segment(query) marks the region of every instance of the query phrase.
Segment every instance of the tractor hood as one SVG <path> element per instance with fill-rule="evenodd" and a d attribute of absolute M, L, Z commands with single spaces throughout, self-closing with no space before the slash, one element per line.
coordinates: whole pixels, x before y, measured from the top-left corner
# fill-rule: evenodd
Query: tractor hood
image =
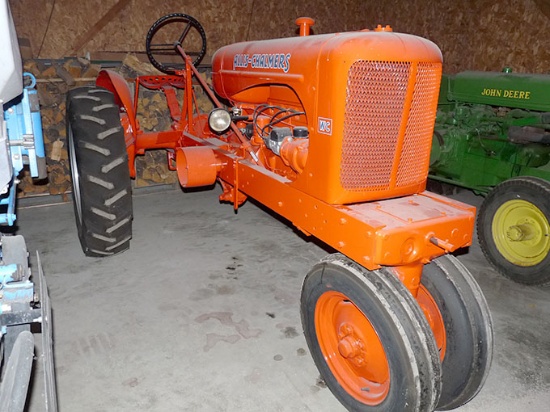
<path fill-rule="evenodd" d="M 257 90 L 250 90 L 266 84 L 283 84 L 289 86 L 301 97 L 316 93 L 320 83 L 329 82 L 336 78 L 346 79 L 351 65 L 358 61 L 397 62 L 408 62 L 419 61 L 441 62 L 441 53 L 435 44 L 425 39 L 410 35 L 388 31 L 364 31 L 305 36 L 270 40 L 243 42 L 223 47 L 214 54 L 212 63 L 214 89 L 221 96 L 228 99 L 253 103 L 262 103 L 268 97 Z M 328 74 L 323 78 L 318 77 L 320 72 Z"/>
<path fill-rule="evenodd" d="M 489 72 L 467 71 L 448 78 L 447 95 L 447 100 L 459 102 L 483 104 L 542 111 L 550 111 L 550 101 L 548 97 L 550 93 L 550 84 L 548 75 L 506 73 L 502 72 Z"/>

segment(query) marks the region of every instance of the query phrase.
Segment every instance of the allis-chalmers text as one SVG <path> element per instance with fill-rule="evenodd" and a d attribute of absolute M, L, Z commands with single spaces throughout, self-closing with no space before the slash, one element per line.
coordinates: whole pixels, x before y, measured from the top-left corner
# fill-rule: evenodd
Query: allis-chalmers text
<path fill-rule="evenodd" d="M 279 69 L 286 73 L 289 71 L 291 54 L 276 53 L 274 54 L 255 54 L 251 55 L 247 54 L 235 54 L 233 62 L 233 69 L 238 68 L 246 68 L 250 67 L 256 69 Z"/>

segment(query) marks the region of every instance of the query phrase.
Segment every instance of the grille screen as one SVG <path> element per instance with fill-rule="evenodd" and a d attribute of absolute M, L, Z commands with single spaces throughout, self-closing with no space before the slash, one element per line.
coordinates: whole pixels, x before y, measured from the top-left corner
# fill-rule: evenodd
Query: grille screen
<path fill-rule="evenodd" d="M 391 174 L 399 133 L 410 68 L 410 63 L 402 63 L 371 61 L 358 61 L 352 65 L 349 71 L 342 148 L 342 156 L 340 176 L 342 187 L 347 190 L 384 190 L 389 188 Z"/>
<path fill-rule="evenodd" d="M 391 174 L 397 172 L 395 186 L 406 186 L 424 179 L 429 156 L 434 109 L 433 104 L 438 92 L 437 88 L 441 67 L 439 63 L 419 63 L 417 70 L 417 77 L 408 122 L 404 136 L 399 136 L 400 128 L 403 118 L 407 88 L 412 67 L 410 62 L 358 61 L 351 66 L 348 79 L 342 147 L 342 157 L 340 173 L 340 179 L 343 189 L 351 191 L 382 191 L 391 189 Z M 403 138 L 402 153 L 398 156 L 399 164 L 396 171 L 394 163 L 400 138 Z"/>
<path fill-rule="evenodd" d="M 420 181 L 425 178 L 429 162 L 433 129 L 433 104 L 439 93 L 438 87 L 441 70 L 441 64 L 427 63 L 419 63 L 418 65 L 416 81 L 410 113 L 405 135 L 401 158 L 398 169 L 396 186 L 405 186 Z"/>

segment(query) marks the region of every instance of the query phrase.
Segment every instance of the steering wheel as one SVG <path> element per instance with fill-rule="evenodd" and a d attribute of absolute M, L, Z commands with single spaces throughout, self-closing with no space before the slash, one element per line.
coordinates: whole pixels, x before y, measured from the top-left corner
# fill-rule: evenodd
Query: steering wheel
<path fill-rule="evenodd" d="M 185 64 L 176 48 L 177 44 L 181 46 L 187 55 L 191 56 L 193 65 L 197 65 L 202 59 L 206 52 L 206 37 L 204 29 L 198 21 L 191 16 L 181 13 L 174 13 L 163 16 L 154 23 L 149 30 L 146 37 L 146 53 L 152 65 L 162 72 L 169 74 L 173 74 Z"/>

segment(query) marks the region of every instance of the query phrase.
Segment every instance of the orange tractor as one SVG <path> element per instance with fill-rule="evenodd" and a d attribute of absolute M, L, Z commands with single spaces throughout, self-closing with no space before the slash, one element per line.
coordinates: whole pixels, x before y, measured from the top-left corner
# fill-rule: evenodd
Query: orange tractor
<path fill-rule="evenodd" d="M 475 208 L 425 191 L 442 66 L 441 51 L 431 42 L 416 36 L 394 33 L 389 26 L 364 31 L 310 36 L 313 19 L 298 18 L 299 37 L 246 42 L 223 47 L 214 54 L 212 62 L 213 91 L 195 67 L 205 53 L 206 37 L 200 23 L 186 14 L 172 14 L 159 19 L 148 32 L 146 44 L 150 61 L 167 75 L 136 77 L 132 93 L 125 79 L 115 72 L 101 71 L 95 86 L 70 91 L 67 108 L 68 141 L 78 233 L 85 255 L 108 256 L 128 249 L 131 236 L 132 206 L 130 178 L 136 177 L 135 158 L 152 149 L 166 149 L 169 167 L 175 170 L 183 188 L 209 187 L 219 182 L 223 190 L 219 201 L 232 203 L 236 210 L 249 196 L 287 219 L 303 233 L 316 237 L 338 252 L 317 263 L 305 277 L 301 295 L 301 315 L 305 337 L 314 360 L 328 387 L 347 409 L 357 411 L 426 411 L 452 409 L 469 401 L 482 389 L 492 358 L 492 322 L 486 302 L 472 275 L 450 252 L 471 244 Z M 137 114 L 139 95 L 144 88 L 164 93 L 172 122 L 168 130 L 149 132 L 141 130 Z M 200 85 L 215 107 L 210 113 L 199 112 L 194 88 Z M 180 56 L 179 63 L 173 63 L 173 54 Z"/>

